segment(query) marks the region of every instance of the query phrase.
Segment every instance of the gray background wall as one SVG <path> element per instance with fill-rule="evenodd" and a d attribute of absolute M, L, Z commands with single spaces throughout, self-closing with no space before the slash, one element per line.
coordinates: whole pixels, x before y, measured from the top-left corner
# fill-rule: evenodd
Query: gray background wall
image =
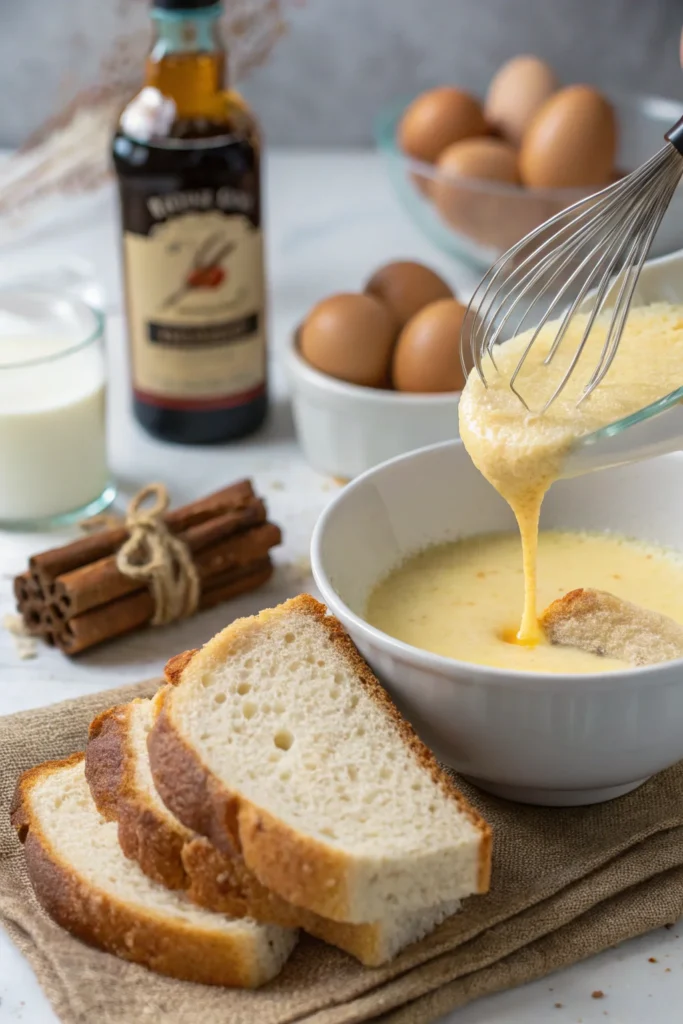
<path fill-rule="evenodd" d="M 271 143 L 324 145 L 369 143 L 374 113 L 392 99 L 448 80 L 481 91 L 500 62 L 519 52 L 534 52 L 548 59 L 564 81 L 590 81 L 603 86 L 651 92 L 683 100 L 683 78 L 678 59 L 678 41 L 683 20 L 683 0 L 307 0 L 302 7 L 290 0 L 289 30 L 266 63 L 244 82 L 244 89 L 259 114 Z M 97 82 L 104 60 L 118 73 L 124 73 L 128 62 L 137 63 L 147 30 L 146 4 L 135 0 L 0 0 L 0 145 L 16 144 L 84 84 Z M 128 46 L 112 43 L 120 36 L 129 36 Z"/>

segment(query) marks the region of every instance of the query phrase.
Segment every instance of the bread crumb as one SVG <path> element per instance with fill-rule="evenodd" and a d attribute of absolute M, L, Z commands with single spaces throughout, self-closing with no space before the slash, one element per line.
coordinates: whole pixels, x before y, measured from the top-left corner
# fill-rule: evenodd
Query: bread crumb
<path fill-rule="evenodd" d="M 591 993 L 592 998 L 595 999 L 601 999 L 605 997 L 603 991 L 599 990 L 596 990 Z"/>
<path fill-rule="evenodd" d="M 38 649 L 37 639 L 30 634 L 21 616 L 14 614 L 6 614 L 3 618 L 2 623 L 3 627 L 12 635 L 16 652 L 20 660 L 27 660 L 37 657 Z"/>
<path fill-rule="evenodd" d="M 649 957 L 648 960 L 648 962 L 652 963 L 656 963 L 658 962 L 656 958 L 654 957 Z"/>
<path fill-rule="evenodd" d="M 280 491 L 284 491 L 285 487 L 284 483 L 280 481 L 271 481 L 270 486 L 271 490 Z"/>
<path fill-rule="evenodd" d="M 19 614 L 6 614 L 3 618 L 2 623 L 4 628 L 14 636 L 28 636 L 29 634 L 23 619 Z"/>
<path fill-rule="evenodd" d="M 310 559 L 305 555 L 294 559 L 289 562 L 280 564 L 280 568 L 288 582 L 293 584 L 298 585 L 308 580 L 311 576 L 311 566 Z"/>
<path fill-rule="evenodd" d="M 671 971 L 671 969 L 667 967 L 665 970 L 665 973 L 670 973 Z"/>
<path fill-rule="evenodd" d="M 559 1008 L 558 1009 L 563 1007 L 563 1004 L 559 1002 L 556 1002 L 554 1005 L 555 1008 Z"/>

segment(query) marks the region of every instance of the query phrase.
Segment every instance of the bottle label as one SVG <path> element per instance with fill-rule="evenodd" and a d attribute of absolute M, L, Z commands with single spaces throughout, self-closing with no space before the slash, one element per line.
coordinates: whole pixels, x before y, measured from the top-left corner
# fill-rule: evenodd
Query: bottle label
<path fill-rule="evenodd" d="M 262 233 L 244 213 L 237 212 L 233 195 L 221 207 L 220 191 L 208 190 L 146 197 L 146 234 L 124 230 L 124 253 L 133 385 L 136 398 L 172 409 L 219 409 L 243 404 L 263 393 L 266 372 Z"/>

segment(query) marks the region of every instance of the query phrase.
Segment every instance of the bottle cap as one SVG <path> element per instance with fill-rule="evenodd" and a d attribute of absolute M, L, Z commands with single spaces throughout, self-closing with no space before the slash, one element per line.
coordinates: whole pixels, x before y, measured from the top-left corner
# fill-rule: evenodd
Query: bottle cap
<path fill-rule="evenodd" d="M 158 10 L 181 11 L 193 11 L 199 9 L 222 6 L 222 0 L 152 0 L 152 7 Z"/>

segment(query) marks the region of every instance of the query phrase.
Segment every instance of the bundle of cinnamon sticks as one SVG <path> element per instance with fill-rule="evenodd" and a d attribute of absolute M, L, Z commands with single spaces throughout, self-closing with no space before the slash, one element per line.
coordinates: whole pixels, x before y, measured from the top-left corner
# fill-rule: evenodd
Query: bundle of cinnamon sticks
<path fill-rule="evenodd" d="M 30 557 L 28 570 L 13 580 L 17 607 L 28 630 L 69 655 L 75 655 L 105 641 L 147 626 L 155 612 L 152 595 L 145 585 L 118 572 L 115 555 L 129 535 L 124 525 L 90 533 L 71 543 Z M 207 609 L 259 586 L 268 580 L 273 570 L 268 551 L 281 542 L 281 529 L 267 521 L 265 503 L 255 495 L 251 482 L 245 479 L 193 503 L 165 513 L 164 520 L 169 531 L 185 543 L 190 551 L 201 585 L 199 609 Z"/>

